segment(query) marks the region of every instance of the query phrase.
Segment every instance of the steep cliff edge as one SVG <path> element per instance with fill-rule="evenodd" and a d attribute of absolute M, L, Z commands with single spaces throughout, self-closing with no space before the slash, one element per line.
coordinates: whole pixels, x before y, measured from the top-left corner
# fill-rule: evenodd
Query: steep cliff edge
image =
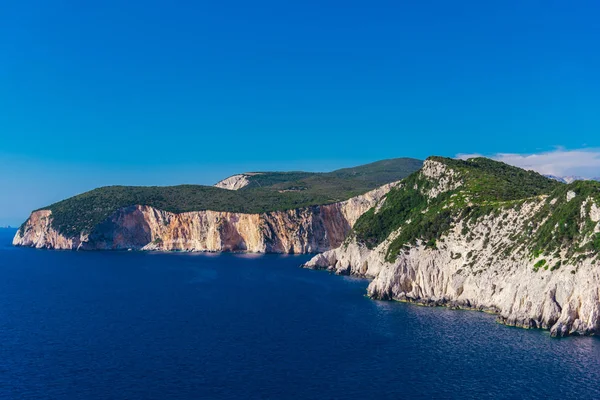
<path fill-rule="evenodd" d="M 207 251 L 242 251 L 268 253 L 307 253 L 324 251 L 340 245 L 360 215 L 375 205 L 396 183 L 391 183 L 345 201 L 331 204 L 298 208 L 291 210 L 260 213 L 240 213 L 217 211 L 198 211 L 178 213 L 169 212 L 145 205 L 135 205 L 121 208 L 86 232 L 79 232 L 69 235 L 59 232 L 52 223 L 53 214 L 50 210 L 36 210 L 16 234 L 12 244 L 19 246 L 58 249 L 104 250 L 123 249 Z"/>
<path fill-rule="evenodd" d="M 434 157 L 426 161 L 421 171 L 407 178 L 402 186 L 390 191 L 384 200 L 361 217 L 346 242 L 340 247 L 315 256 L 305 267 L 326 269 L 341 274 L 352 274 L 371 278 L 367 293 L 371 298 L 490 311 L 498 314 L 498 321 L 512 326 L 549 329 L 553 337 L 574 334 L 590 335 L 600 333 L 600 185 L 593 182 L 577 182 L 568 185 L 545 182 L 541 176 L 488 160 L 474 159 L 465 162 Z"/>

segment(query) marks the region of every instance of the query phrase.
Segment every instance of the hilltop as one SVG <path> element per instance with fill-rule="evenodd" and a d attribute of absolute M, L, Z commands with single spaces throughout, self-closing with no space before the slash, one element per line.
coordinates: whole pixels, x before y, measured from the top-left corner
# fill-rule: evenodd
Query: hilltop
<path fill-rule="evenodd" d="M 257 188 L 268 189 L 275 191 L 300 191 L 304 190 L 315 191 L 328 191 L 335 187 L 342 187 L 350 182 L 355 185 L 373 188 L 405 177 L 421 168 L 423 161 L 410 158 L 396 158 L 376 162 L 355 167 L 341 169 L 330 172 L 319 173 L 298 171 L 286 172 L 249 172 L 231 176 L 219 182 L 214 186 L 234 190 L 248 190 Z"/>
<path fill-rule="evenodd" d="M 380 210 L 370 210 L 359 219 L 355 227 L 356 239 L 371 248 L 379 244 L 393 232 L 402 227 L 402 231 L 391 243 L 388 250 L 388 258 L 393 259 L 404 245 L 413 244 L 420 239 L 430 247 L 459 220 L 474 222 L 480 217 L 493 213 L 499 213 L 505 208 L 518 209 L 528 200 L 538 199 L 543 206 L 528 220 L 529 230 L 518 235 L 514 240 L 528 247 L 532 253 L 551 253 L 562 247 L 568 248 L 569 256 L 583 248 L 573 245 L 584 241 L 590 233 L 581 217 L 582 202 L 589 198 L 597 200 L 600 193 L 600 183 L 593 181 L 578 181 L 565 185 L 536 173 L 484 158 L 475 158 L 464 161 L 430 156 L 429 161 L 434 161 L 447 168 L 448 173 L 440 180 L 433 180 L 421 173 L 416 173 L 407 178 L 403 186 L 392 190 Z M 573 198 L 567 201 L 566 193 L 573 193 Z M 468 222 L 464 229 L 468 230 Z"/>

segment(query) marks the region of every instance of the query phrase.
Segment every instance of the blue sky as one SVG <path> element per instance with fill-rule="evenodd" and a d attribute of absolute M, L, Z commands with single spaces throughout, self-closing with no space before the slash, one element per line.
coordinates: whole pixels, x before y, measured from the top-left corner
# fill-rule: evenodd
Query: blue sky
<path fill-rule="evenodd" d="M 523 155 L 582 149 L 593 154 L 600 145 L 600 35 L 598 2 L 528 1 L 511 2 L 451 1 L 304 1 L 300 2 L 262 1 L 179 2 L 175 1 L 2 1 L 0 63 L 0 225 L 21 223 L 30 210 L 104 184 L 211 184 L 232 173 L 250 170 L 327 170 L 391 157 L 507 153 Z"/>

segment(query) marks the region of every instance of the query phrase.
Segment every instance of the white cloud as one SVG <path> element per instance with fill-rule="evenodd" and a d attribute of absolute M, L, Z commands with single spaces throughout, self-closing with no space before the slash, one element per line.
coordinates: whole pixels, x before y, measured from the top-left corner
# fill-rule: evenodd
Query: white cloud
<path fill-rule="evenodd" d="M 530 170 L 533 170 L 543 174 L 559 176 L 581 176 L 587 178 L 600 177 L 600 149 L 589 149 L 567 150 L 559 148 L 553 151 L 544 152 L 535 154 L 499 153 L 490 155 L 472 154 L 459 154 L 455 157 L 462 159 L 474 157 L 483 156 L 515 166 Z"/>

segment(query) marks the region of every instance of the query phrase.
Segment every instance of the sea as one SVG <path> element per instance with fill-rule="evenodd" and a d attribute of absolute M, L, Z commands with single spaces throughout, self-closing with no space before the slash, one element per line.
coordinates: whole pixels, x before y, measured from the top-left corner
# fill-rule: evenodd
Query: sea
<path fill-rule="evenodd" d="M 310 256 L 134 252 L 88 252 L 40 250 L 10 246 L 16 230 L 4 229 L 0 231 L 0 399 L 522 399 L 600 399 L 600 339 L 592 337 L 551 338 L 546 331 L 511 328 L 496 323 L 494 315 L 373 300 L 364 296 L 369 281 L 299 268 Z"/>

